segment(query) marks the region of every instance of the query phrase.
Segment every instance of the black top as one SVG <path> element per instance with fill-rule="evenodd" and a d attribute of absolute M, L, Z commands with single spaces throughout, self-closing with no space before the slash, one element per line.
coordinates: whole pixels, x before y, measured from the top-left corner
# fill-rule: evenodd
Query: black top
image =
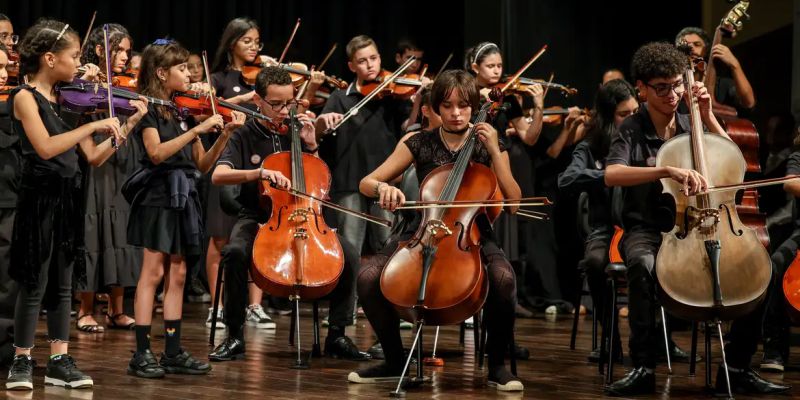
<path fill-rule="evenodd" d="M 241 71 L 234 70 L 218 71 L 211 74 L 211 81 L 217 96 L 227 99 L 253 91 L 254 87 L 246 83 L 243 79 Z M 256 105 L 251 102 L 239 104 L 242 106 L 252 110 L 256 110 Z"/>
<path fill-rule="evenodd" d="M 614 134 L 606 161 L 606 165 L 623 165 L 637 167 L 655 167 L 656 157 L 658 151 L 665 141 L 659 137 L 649 116 L 647 104 L 643 103 L 640 107 L 638 112 L 625 120 L 619 127 L 618 132 Z M 652 182 L 624 188 L 622 208 L 622 221 L 624 229 L 633 231 L 637 228 L 662 230 L 672 225 L 671 205 L 662 196 L 663 188 L 659 180 Z M 692 131 L 689 115 L 676 113 L 676 135 Z"/>
<path fill-rule="evenodd" d="M 20 140 L 21 153 L 23 157 L 23 173 L 39 176 L 57 174 L 65 178 L 74 177 L 78 171 L 78 156 L 77 145 L 66 151 L 47 160 L 42 159 L 36 152 L 24 131 L 21 121 L 17 120 L 13 114 L 13 103 L 15 95 L 24 89 L 32 93 L 36 102 L 40 116 L 49 135 L 53 136 L 67 132 L 71 130 L 70 126 L 59 117 L 60 105 L 56 103 L 52 103 L 31 86 L 26 84 L 19 86 L 12 91 L 8 101 L 8 108 L 13 128 Z"/>
<path fill-rule="evenodd" d="M 510 128 L 509 125 L 510 121 L 523 116 L 523 110 L 515 95 L 505 95 L 493 119 L 491 122 L 492 126 L 497 130 L 499 139 L 505 146 L 507 148 L 511 148 L 511 142 L 510 137 L 506 134 L 506 130 Z M 482 101 L 486 101 L 485 97 Z"/>
<path fill-rule="evenodd" d="M 219 159 L 217 165 L 225 164 L 236 170 L 252 170 L 260 168 L 264 159 L 275 152 L 290 151 L 291 139 L 289 135 L 282 135 L 268 129 L 261 124 L 251 119 L 233 133 L 229 140 L 225 149 Z M 260 195 L 258 181 L 252 181 L 241 184 L 241 190 L 237 198 L 240 204 L 251 212 L 260 213 L 264 212 L 261 207 L 259 201 Z M 305 143 L 302 150 L 307 151 Z"/>
<path fill-rule="evenodd" d="M 742 106 L 736 90 L 735 81 L 730 77 L 718 75 L 715 90 L 715 99 L 721 104 L 733 107 L 735 108 L 739 117 L 744 118 L 748 117 L 752 110 L 752 108 L 746 108 Z M 689 114 L 688 107 L 684 101 L 680 101 L 679 112 Z"/>
<path fill-rule="evenodd" d="M 181 120 L 173 115 L 168 119 L 163 117 L 158 111 L 155 106 L 150 105 L 147 113 L 137 125 L 135 138 L 141 142 L 143 149 L 143 133 L 146 128 L 155 128 L 158 133 L 160 141 L 163 143 L 173 139 L 183 134 L 190 129 L 191 120 Z M 192 156 L 192 144 L 191 142 L 177 152 L 162 162 L 157 167 L 153 162 L 145 151 L 139 159 L 141 165 L 148 168 L 185 168 L 196 169 L 196 165 Z"/>
<path fill-rule="evenodd" d="M 462 149 L 455 152 L 450 151 L 443 141 L 442 141 L 438 128 L 433 130 L 419 132 L 411 136 L 403 142 L 412 154 L 420 185 L 428 174 L 437 167 L 455 162 Z M 491 168 L 492 164 L 491 156 L 481 141 L 477 141 L 471 158 L 473 162 L 481 164 Z M 494 233 L 491 224 L 485 214 L 480 214 L 476 220 L 482 236 L 482 240 L 488 240 L 495 241 Z M 405 232 L 415 231 L 421 222 L 421 213 L 417 212 L 405 228 Z M 505 146 L 500 142 L 500 152 L 506 151 Z"/>
<path fill-rule="evenodd" d="M 16 206 L 18 186 L 18 179 L 20 170 L 19 139 L 17 135 L 13 133 L 13 130 L 7 102 L 0 102 L 0 208 L 13 208 Z"/>
<path fill-rule="evenodd" d="M 358 192 L 358 186 L 361 179 L 374 170 L 387 159 L 402 136 L 401 124 L 408 117 L 410 102 L 387 97 L 383 99 L 374 99 L 369 102 L 339 128 L 336 132 L 325 137 L 320 144 L 320 155 L 332 170 L 332 192 Z M 327 101 L 322 112 L 346 113 L 364 97 L 352 83 L 348 88 L 335 90 Z"/>
<path fill-rule="evenodd" d="M 588 217 L 591 232 L 587 238 L 587 242 L 601 236 L 608 236 L 612 231 L 611 202 L 611 188 L 606 187 L 604 180 L 605 170 L 605 160 L 597 160 L 592 153 L 588 141 L 581 141 L 575 148 L 572 154 L 572 161 L 565 171 L 559 175 L 558 182 L 559 189 L 570 194 L 576 194 L 585 191 L 588 195 L 589 210 Z"/>

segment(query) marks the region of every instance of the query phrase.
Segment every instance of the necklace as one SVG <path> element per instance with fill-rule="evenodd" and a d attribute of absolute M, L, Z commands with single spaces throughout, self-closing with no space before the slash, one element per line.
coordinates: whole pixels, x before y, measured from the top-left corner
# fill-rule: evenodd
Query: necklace
<path fill-rule="evenodd" d="M 449 144 L 446 140 L 443 135 L 443 129 L 444 128 L 440 127 L 439 132 L 439 136 L 445 148 L 449 151 L 452 156 L 455 156 L 461 149 L 466 141 L 465 140 L 460 143 L 455 150 L 451 149 Z"/>

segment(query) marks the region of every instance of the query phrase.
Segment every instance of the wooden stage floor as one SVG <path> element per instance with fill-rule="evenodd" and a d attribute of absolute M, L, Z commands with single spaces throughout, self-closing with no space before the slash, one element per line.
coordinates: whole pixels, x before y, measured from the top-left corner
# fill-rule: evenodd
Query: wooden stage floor
<path fill-rule="evenodd" d="M 82 333 L 73 328 L 71 350 L 82 370 L 95 378 L 94 390 L 70 390 L 42 386 L 47 349 L 44 337 L 44 319 L 40 321 L 34 357 L 40 363 L 34 372 L 35 391 L 31 392 L 9 392 L 0 390 L 0 396 L 12 399 L 160 399 L 168 400 L 201 399 L 321 399 L 327 400 L 388 398 L 392 384 L 372 385 L 347 384 L 347 373 L 365 364 L 324 358 L 312 360 L 311 370 L 295 370 L 289 368 L 294 356 L 293 348 L 288 346 L 289 316 L 276 317 L 278 331 L 268 331 L 247 327 L 248 348 L 246 360 L 213 364 L 214 370 L 206 376 L 167 375 L 166 379 L 148 380 L 127 376 L 125 370 L 135 344 L 133 331 L 111 331 L 101 334 Z M 455 399 L 464 400 L 481 398 L 594 399 L 603 396 L 603 379 L 597 372 L 596 365 L 585 361 L 591 346 L 591 317 L 581 320 L 576 351 L 569 350 L 570 316 L 555 318 L 518 319 L 516 333 L 516 342 L 531 349 L 531 360 L 518 362 L 519 374 L 527 388 L 522 394 L 505 394 L 486 387 L 484 371 L 478 370 L 474 361 L 472 333 L 468 330 L 462 356 L 458 340 L 458 326 L 442 327 L 439 350 L 447 365 L 432 371 L 432 383 L 408 392 L 407 399 Z M 705 363 L 700 362 L 697 377 L 688 377 L 688 364 L 675 364 L 673 376 L 668 376 L 665 365 L 658 366 L 657 395 L 648 398 L 683 399 L 711 398 L 703 393 Z M 204 357 L 210 349 L 207 343 L 209 329 L 205 328 L 206 305 L 186 304 L 183 327 L 183 346 L 196 356 Z M 348 327 L 348 333 L 363 350 L 373 344 L 373 334 L 365 318 L 360 318 L 356 327 Z M 311 327 L 310 310 L 304 310 L 301 322 L 304 351 L 311 348 Z M 157 353 L 163 350 L 163 332 L 159 314 L 154 321 L 153 349 Z M 800 374 L 795 367 L 784 375 L 766 374 L 770 379 L 792 383 L 800 381 Z M 689 332 L 675 332 L 674 339 L 685 349 L 689 349 Z M 427 328 L 426 348 L 429 352 L 433 342 L 433 328 Z M 406 346 L 411 345 L 411 330 L 402 332 Z M 616 366 L 615 377 L 621 377 L 627 368 Z M 795 388 L 794 396 L 778 396 L 774 398 L 800 397 L 800 388 Z M 714 377 L 719 355 L 715 346 Z M 622 326 L 623 342 L 627 337 L 627 326 Z M 217 341 L 222 340 L 225 332 L 218 330 Z"/>

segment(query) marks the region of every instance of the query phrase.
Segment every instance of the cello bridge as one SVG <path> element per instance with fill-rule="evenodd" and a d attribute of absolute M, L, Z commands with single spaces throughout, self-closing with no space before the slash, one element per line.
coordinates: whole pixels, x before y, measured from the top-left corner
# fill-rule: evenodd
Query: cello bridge
<path fill-rule="evenodd" d="M 687 217 L 689 220 L 689 230 L 699 229 L 702 233 L 714 229 L 721 219 L 719 210 L 715 208 L 709 208 L 697 209 L 690 206 L 687 210 Z"/>

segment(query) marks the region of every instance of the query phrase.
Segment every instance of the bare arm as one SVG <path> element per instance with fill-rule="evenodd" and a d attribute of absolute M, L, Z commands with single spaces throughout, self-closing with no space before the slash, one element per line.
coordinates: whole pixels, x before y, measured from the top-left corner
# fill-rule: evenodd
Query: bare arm
<path fill-rule="evenodd" d="M 497 178 L 503 196 L 507 199 L 517 199 L 521 198 L 521 190 L 511 171 L 508 152 L 492 153 L 492 168 Z M 507 211 L 513 214 L 518 210 L 519 206 L 511 206 L 506 207 Z"/>

